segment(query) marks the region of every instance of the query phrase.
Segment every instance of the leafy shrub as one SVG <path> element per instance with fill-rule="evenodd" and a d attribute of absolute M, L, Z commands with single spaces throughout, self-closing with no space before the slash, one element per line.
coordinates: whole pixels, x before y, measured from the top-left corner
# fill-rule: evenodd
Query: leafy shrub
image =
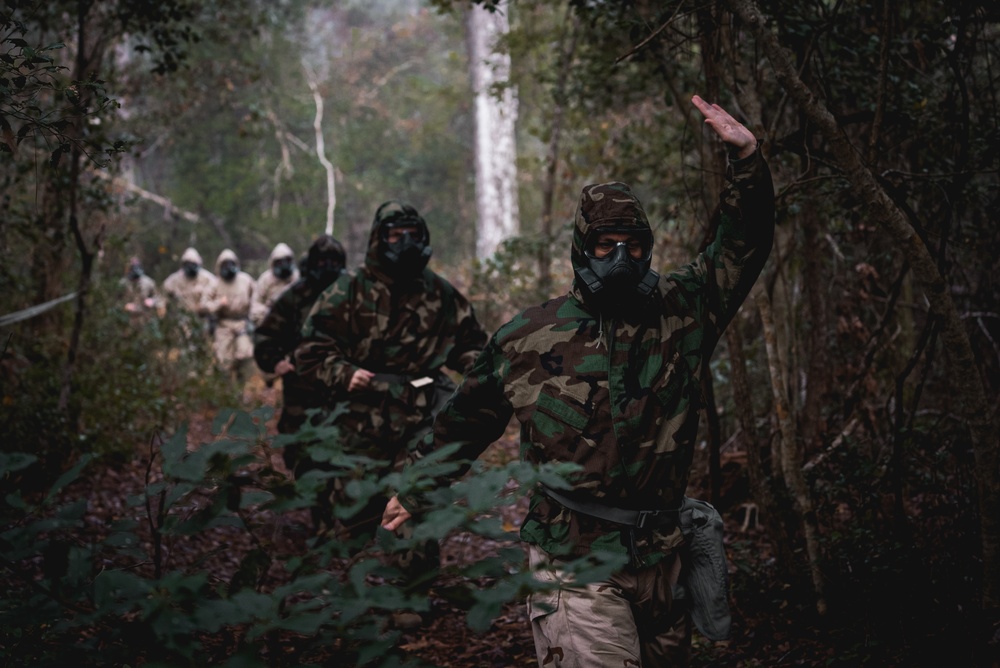
<path fill-rule="evenodd" d="M 122 309 L 117 279 L 97 283 L 89 301 L 68 411 L 58 410 L 68 335 L 57 329 L 52 336 L 35 337 L 24 323 L 16 326 L 8 336 L 4 355 L 6 371 L 0 389 L 0 428 L 8 435 L 2 449 L 31 452 L 40 456 L 35 468 L 50 472 L 82 452 L 121 456 L 131 455 L 136 443 L 145 442 L 164 426 L 176 422 L 189 405 L 204 405 L 236 394 L 227 379 L 216 373 L 207 340 L 197 332 L 192 336 L 184 334 L 192 327 L 182 320 L 183 315 L 170 310 L 164 317 L 132 318 Z M 50 483 L 52 476 L 43 473 L 39 479 Z"/>
<path fill-rule="evenodd" d="M 478 471 L 453 486 L 434 490 L 435 508 L 414 526 L 412 538 L 404 539 L 385 532 L 360 552 L 342 541 L 311 539 L 302 550 L 274 540 L 277 516 L 311 505 L 322 477 L 304 475 L 293 483 L 269 465 L 271 449 L 289 443 L 288 436 L 274 442 L 264 429 L 271 408 L 251 412 L 221 411 L 212 428 L 217 438 L 190 451 L 186 428 L 154 447 L 145 492 L 129 500 L 133 513 L 97 533 L 85 526 L 86 499 L 77 498 L 67 486 L 91 461 L 84 456 L 40 502 L 31 504 L 14 490 L 3 501 L 0 550 L 6 571 L 0 604 L 0 656 L 6 663 L 44 665 L 73 661 L 75 665 L 103 664 L 186 665 L 227 662 L 231 665 L 299 665 L 305 663 L 384 666 L 413 665 L 393 650 L 400 634 L 387 623 L 391 612 L 428 610 L 429 601 L 398 584 L 399 573 L 385 559 L 387 554 L 460 529 L 498 538 L 505 535 L 501 523 L 487 514 L 498 503 L 515 503 L 518 494 L 507 493 L 512 476 L 524 491 L 541 481 L 559 487 L 567 469 L 551 467 L 539 469 L 514 461 L 503 468 Z M 525 567 L 521 549 L 503 549 L 494 557 L 461 569 L 467 579 L 468 623 L 473 629 L 485 629 L 503 604 L 539 586 Z M 433 488 L 435 479 L 458 466 L 445 460 L 446 451 L 433 454 L 404 471 L 377 480 L 370 473 L 378 463 L 362 458 L 342 456 L 334 450 L 326 476 L 349 476 L 358 483 L 350 488 L 361 504 L 373 495 Z M 224 556 L 240 565 L 228 579 L 210 564 L 218 552 L 207 536 L 249 534 L 252 548 Z M 621 566 L 614 557 L 572 563 L 582 582 Z M 7 454 L 0 457 L 0 473 L 7 477 L 25 469 L 34 459 L 33 455 Z M 189 565 L 173 565 L 169 556 L 180 542 L 204 547 Z M 308 427 L 303 437 L 329 444 L 337 441 L 333 427 Z M 491 584 L 482 589 L 471 582 Z"/>

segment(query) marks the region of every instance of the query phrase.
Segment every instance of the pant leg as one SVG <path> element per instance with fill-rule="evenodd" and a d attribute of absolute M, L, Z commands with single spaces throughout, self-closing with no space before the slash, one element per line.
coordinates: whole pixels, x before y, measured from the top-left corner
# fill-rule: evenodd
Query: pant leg
<path fill-rule="evenodd" d="M 569 584 L 547 554 L 535 546 L 528 546 L 529 563 L 536 572 L 536 579 L 560 585 L 556 590 L 529 595 L 528 612 L 532 627 L 539 668 L 640 668 L 640 638 L 630 602 L 620 587 L 610 582 L 597 583 L 581 586 Z"/>
<path fill-rule="evenodd" d="M 681 561 L 678 552 L 667 556 L 655 566 L 637 571 L 621 582 L 622 587 L 634 586 L 635 590 L 631 595 L 634 616 L 637 621 L 643 668 L 651 668 L 687 666 L 690 662 L 691 620 L 689 607 L 686 601 L 674 601 L 672 591 L 679 578 L 681 570 Z M 620 576 L 616 573 L 611 579 L 616 582 Z"/>

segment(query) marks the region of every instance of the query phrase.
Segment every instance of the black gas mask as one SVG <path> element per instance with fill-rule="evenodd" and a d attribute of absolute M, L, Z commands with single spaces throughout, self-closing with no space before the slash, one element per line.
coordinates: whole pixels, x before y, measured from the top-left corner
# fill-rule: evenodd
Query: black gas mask
<path fill-rule="evenodd" d="M 133 281 L 137 281 L 144 273 L 142 266 L 138 264 L 133 264 L 129 266 L 127 275 L 129 279 Z"/>
<path fill-rule="evenodd" d="M 294 261 L 292 257 L 277 259 L 272 265 L 272 270 L 274 274 L 278 279 L 285 280 L 292 276 L 294 268 Z"/>
<path fill-rule="evenodd" d="M 321 235 L 310 247 L 306 257 L 300 267 L 304 279 L 318 290 L 323 290 L 336 280 L 344 270 L 346 259 L 346 254 L 342 245 L 333 237 L 329 235 Z"/>
<path fill-rule="evenodd" d="M 403 219 L 398 222 L 383 224 L 380 230 L 380 252 L 388 270 L 392 275 L 400 277 L 416 276 L 422 272 L 431 257 L 432 251 L 428 244 L 427 227 L 412 220 Z"/>
<path fill-rule="evenodd" d="M 651 294 L 659 279 L 657 272 L 651 270 L 652 248 L 652 235 L 649 229 L 623 228 L 605 228 L 592 230 L 584 242 L 584 263 L 575 272 L 585 296 L 600 309 L 613 315 L 624 315 L 640 306 Z"/>
<path fill-rule="evenodd" d="M 184 274 L 188 279 L 192 279 L 196 278 L 198 274 L 200 269 L 200 265 L 198 263 L 186 261 L 182 263 L 182 269 Z"/>
<path fill-rule="evenodd" d="M 236 276 L 238 272 L 238 266 L 236 262 L 231 260 L 225 260 L 220 266 L 219 274 L 222 279 L 228 282 L 232 281 Z"/>
<path fill-rule="evenodd" d="M 334 257 L 319 257 L 309 265 L 306 274 L 307 279 L 319 289 L 324 289 L 335 281 L 341 275 L 343 268 L 343 261 Z"/>

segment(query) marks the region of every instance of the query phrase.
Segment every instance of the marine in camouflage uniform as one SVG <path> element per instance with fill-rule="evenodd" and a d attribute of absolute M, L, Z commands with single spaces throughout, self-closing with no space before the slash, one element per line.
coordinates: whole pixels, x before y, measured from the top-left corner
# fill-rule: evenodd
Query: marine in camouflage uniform
<path fill-rule="evenodd" d="M 323 407 L 323 388 L 315 386 L 298 374 L 294 366 L 294 352 L 300 342 L 302 326 L 318 296 L 343 272 L 346 257 L 342 244 L 330 235 L 322 235 L 310 246 L 301 277 L 280 294 L 254 332 L 254 359 L 263 371 L 281 376 L 282 380 L 283 404 L 277 428 L 280 433 L 295 433 L 305 419 L 307 409 Z M 295 448 L 288 446 L 283 454 L 290 469 L 295 469 L 296 459 Z"/>
<path fill-rule="evenodd" d="M 677 510 L 687 486 L 701 406 L 700 379 L 718 339 L 743 302 L 766 262 L 773 238 L 774 199 L 770 173 L 750 132 L 722 109 L 694 97 L 708 124 L 731 148 L 731 161 L 718 209 L 714 240 L 693 262 L 661 277 L 650 268 L 652 235 L 643 207 L 626 184 L 614 182 L 584 187 L 576 216 L 571 255 L 576 280 L 568 294 L 522 312 L 495 332 L 470 373 L 436 418 L 432 447 L 460 443 L 459 458 L 472 460 L 501 435 L 513 414 L 521 424 L 522 457 L 533 463 L 574 462 L 582 468 L 568 492 L 535 491 L 520 532 L 533 566 L 542 568 L 540 578 L 559 578 L 559 559 L 602 551 L 627 555 L 628 565 L 605 582 L 530 596 L 528 605 L 540 666 L 654 666 L 687 664 L 691 631 L 679 606 L 672 606 L 671 590 L 680 570 L 679 555 L 684 539 L 677 523 Z M 391 530 L 400 527 L 421 500 L 392 499 L 382 524 Z"/>
<path fill-rule="evenodd" d="M 216 262 L 217 281 L 211 290 L 207 292 L 201 306 L 203 311 L 212 315 L 217 319 L 214 334 L 214 350 L 219 367 L 232 373 L 238 381 L 245 381 L 250 372 L 248 366 L 253 356 L 253 346 L 248 329 L 250 309 L 255 288 L 255 280 L 248 274 L 240 270 L 238 257 L 233 250 L 225 249 L 219 255 Z"/>
<path fill-rule="evenodd" d="M 329 404 L 345 411 L 335 419 L 346 450 L 397 463 L 406 455 L 408 444 L 429 428 L 435 411 L 454 388 L 443 367 L 464 373 L 470 369 L 487 338 L 476 319 L 469 301 L 445 279 L 425 267 L 431 254 L 429 230 L 423 218 L 409 205 L 389 200 L 376 211 L 364 263 L 354 275 L 343 275 L 319 297 L 303 329 L 303 340 L 295 354 L 298 374 L 327 388 Z M 377 528 L 385 498 L 374 500 L 352 523 L 354 536 L 370 535 Z"/>

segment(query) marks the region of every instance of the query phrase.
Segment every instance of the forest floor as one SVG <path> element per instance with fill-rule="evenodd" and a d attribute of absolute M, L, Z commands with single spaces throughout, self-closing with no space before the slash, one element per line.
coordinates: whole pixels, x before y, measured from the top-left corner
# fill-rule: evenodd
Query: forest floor
<path fill-rule="evenodd" d="M 440 579 L 431 590 L 432 611 L 420 628 L 404 632 L 400 647 L 406 654 L 442 668 L 491 668 L 537 666 L 529 623 L 523 602 L 507 604 L 487 632 L 472 632 L 465 623 L 466 611 L 436 594 L 436 589 L 450 584 Z M 755 604 L 756 614 L 734 602 L 734 637 L 726 643 L 713 643 L 693 632 L 692 666 L 759 666 L 826 665 L 834 649 L 823 642 L 777 628 Z M 150 473 L 150 447 L 140 445 L 131 460 L 93 469 L 67 492 L 89 498 L 88 522 L 96 532 L 114 521 L 143 511 L 127 507 L 126 498 L 142 494 Z M 247 533 L 219 529 L 200 535 L 201 543 L 181 542 L 165 545 L 165 570 L 201 569 L 226 582 L 240 565 L 240 556 L 252 549 L 253 538 Z M 462 532 L 451 536 L 441 544 L 443 564 L 467 564 L 495 554 L 499 547 L 517 545 L 516 528 L 525 509 L 523 504 L 505 508 L 506 524 L 515 529 L 505 544 Z M 262 518 L 274 540 L 286 542 L 281 548 L 289 553 L 305 549 L 310 524 L 308 512 L 303 510 Z M 762 530 L 740 521 L 739 513 L 727 513 L 727 541 L 732 540 L 731 547 L 763 563 L 769 557 Z M 189 450 L 211 440 L 212 410 L 192 415 L 188 425 Z M 517 433 L 512 430 L 484 456 L 507 460 L 517 457 Z M 258 383 L 244 396 L 244 408 L 275 403 L 277 392 Z M 269 452 L 272 467 L 285 472 L 279 452 Z M 727 471 L 739 466 L 739 456 L 731 456 L 727 462 Z M 280 579 L 281 564 L 274 564 L 275 576 Z M 268 431 L 274 433 L 273 418 Z"/>

